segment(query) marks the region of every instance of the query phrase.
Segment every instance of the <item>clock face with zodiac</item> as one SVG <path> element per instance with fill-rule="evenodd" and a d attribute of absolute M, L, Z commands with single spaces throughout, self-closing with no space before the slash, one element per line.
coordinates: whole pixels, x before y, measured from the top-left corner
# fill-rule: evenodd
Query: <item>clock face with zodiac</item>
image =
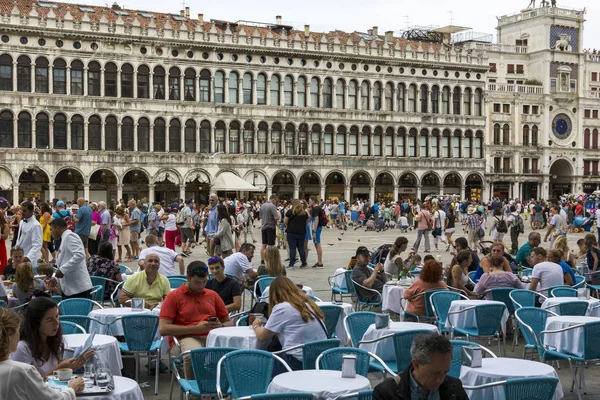
<path fill-rule="evenodd" d="M 555 116 L 552 122 L 552 131 L 556 138 L 562 140 L 566 139 L 570 136 L 572 129 L 572 122 L 569 116 L 562 113 Z"/>

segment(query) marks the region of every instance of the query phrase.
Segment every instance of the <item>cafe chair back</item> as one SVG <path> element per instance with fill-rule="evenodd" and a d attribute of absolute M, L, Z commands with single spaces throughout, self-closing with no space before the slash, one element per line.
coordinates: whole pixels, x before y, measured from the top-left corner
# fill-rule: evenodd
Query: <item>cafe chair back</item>
<path fill-rule="evenodd" d="M 459 293 L 451 291 L 435 291 L 430 297 L 431 307 L 437 320 L 438 327 L 441 332 L 447 332 L 447 329 L 445 327 L 446 321 L 448 314 L 452 301 L 457 300 L 468 300 L 468 297 L 464 296 Z"/>
<path fill-rule="evenodd" d="M 312 393 L 308 392 L 290 392 L 288 393 L 270 393 L 258 394 L 247 397 L 250 400 L 312 400 L 316 397 Z M 242 398 L 240 400 L 244 400 L 247 398 Z"/>
<path fill-rule="evenodd" d="M 573 288 L 567 287 L 556 287 L 551 290 L 550 291 L 550 296 L 553 297 L 570 297 L 577 298 L 578 294 L 577 290 Z"/>
<path fill-rule="evenodd" d="M 534 307 L 536 303 L 536 299 L 537 293 L 533 291 L 525 289 L 514 289 L 508 294 L 513 304 L 514 310 L 524 307 Z"/>
<path fill-rule="evenodd" d="M 526 343 L 524 346 L 523 351 L 522 358 L 524 358 L 528 352 L 532 352 L 532 357 L 537 352 L 541 360 L 544 356 L 544 348 L 538 343 L 537 336 L 545 329 L 547 318 L 551 316 L 558 316 L 554 312 L 536 307 L 523 307 L 517 309 L 515 312 L 515 316 Z"/>
<path fill-rule="evenodd" d="M 586 300 L 574 300 L 572 301 L 564 302 L 551 305 L 545 308 L 549 309 L 553 309 L 558 314 L 562 316 L 586 316 L 588 310 L 589 304 Z"/>
<path fill-rule="evenodd" d="M 504 395 L 503 399 L 508 400 L 553 400 L 556 388 L 559 382 L 559 378 L 543 376 L 545 377 L 539 377 L 517 378 L 494 382 L 477 386 L 464 386 L 464 389 L 472 391 L 502 386 L 504 390 Z"/>
<path fill-rule="evenodd" d="M 366 308 L 373 309 L 373 308 L 381 306 L 382 302 L 382 296 L 380 292 L 374 289 L 368 288 L 360 284 L 353 280 L 351 280 L 356 297 L 356 301 L 355 308 L 358 310 L 363 310 Z"/>
<path fill-rule="evenodd" d="M 96 324 L 105 325 L 110 329 L 110 325 L 102 322 L 95 318 L 87 316 L 79 315 L 60 315 L 59 318 L 60 321 L 71 322 L 81 326 L 87 332 L 91 332 L 90 327 L 92 321 Z"/>
<path fill-rule="evenodd" d="M 178 277 L 169 276 L 167 278 L 169 281 L 171 289 L 176 289 L 178 288 L 187 282 L 187 279 Z"/>
<path fill-rule="evenodd" d="M 94 285 L 91 293 L 90 293 L 92 300 L 97 302 L 101 305 L 104 300 L 104 290 L 105 290 L 103 285 Z"/>
<path fill-rule="evenodd" d="M 218 347 L 214 348 L 200 348 L 189 350 L 180 354 L 177 358 L 180 362 L 172 364 L 172 368 L 179 384 L 181 390 L 185 395 L 187 400 L 190 395 L 198 397 L 204 395 L 217 396 L 216 386 L 217 366 L 220 359 L 226 354 L 238 350 L 234 348 Z M 194 379 L 186 379 L 181 377 L 178 370 L 178 366 L 182 364 L 182 359 L 189 356 L 194 373 Z M 229 385 L 226 374 L 222 374 L 220 384 L 222 389 L 228 391 Z"/>
<path fill-rule="evenodd" d="M 394 333 L 393 338 L 394 348 L 396 360 L 396 365 L 394 369 L 388 361 L 388 365 L 397 373 L 400 373 L 406 369 L 410 364 L 412 359 L 410 352 L 411 346 L 414 338 L 420 335 L 429 333 L 432 331 L 425 329 L 416 329 L 412 330 L 408 330 Z"/>
<path fill-rule="evenodd" d="M 316 369 L 333 370 L 341 371 L 342 369 L 343 355 L 352 355 L 356 356 L 355 365 L 355 370 L 357 374 L 368 378 L 368 372 L 384 372 L 396 377 L 396 373 L 378 356 L 366 350 L 362 349 L 347 347 L 328 349 L 316 358 Z"/>
<path fill-rule="evenodd" d="M 465 346 L 473 346 L 481 348 L 482 350 L 493 358 L 498 358 L 492 351 L 481 345 L 475 342 L 466 341 L 460 340 L 450 340 L 453 348 L 453 353 L 450 371 L 449 370 L 448 375 L 455 378 L 460 379 L 460 373 L 462 365 L 462 348 Z"/>
<path fill-rule="evenodd" d="M 339 321 L 344 315 L 344 311 L 342 307 L 338 305 L 332 305 L 328 304 L 324 305 L 317 304 L 325 316 L 324 321 L 327 331 L 327 337 L 332 338 L 336 336 L 336 328 Z"/>
<path fill-rule="evenodd" d="M 457 333 L 460 336 L 465 336 L 469 342 L 471 337 L 485 338 L 489 340 L 494 339 L 498 339 L 499 354 L 502 355 L 502 349 L 501 342 L 498 331 L 498 328 L 501 324 L 506 307 L 504 304 L 479 304 L 479 305 L 468 307 L 456 312 L 448 312 L 449 316 L 453 314 L 459 314 L 474 309 L 476 321 L 475 327 L 471 328 L 464 328 L 451 326 L 451 338 L 452 340 Z M 450 322 L 452 326 L 452 318 L 449 318 Z M 503 342 L 505 339 L 505 335 L 503 335 Z"/>
<path fill-rule="evenodd" d="M 87 315 L 96 307 L 103 310 L 103 306 L 99 303 L 95 301 L 89 299 L 83 298 L 74 298 L 60 301 L 58 304 L 59 311 L 61 315 Z"/>
<path fill-rule="evenodd" d="M 353 346 L 357 347 L 370 325 L 375 324 L 376 312 L 359 311 L 348 314 L 344 319 L 344 325 L 347 335 L 351 339 Z"/>
<path fill-rule="evenodd" d="M 340 347 L 340 339 L 327 339 L 325 340 L 320 340 L 294 346 L 272 353 L 278 355 L 289 352 L 291 350 L 302 348 L 302 358 L 303 370 L 314 370 L 317 357 L 326 350 Z"/>
<path fill-rule="evenodd" d="M 445 289 L 439 290 L 428 290 L 424 292 L 419 293 L 413 296 L 411 299 L 419 296 L 423 296 L 424 298 L 426 312 L 425 315 L 418 315 L 404 310 L 405 317 L 407 317 L 415 319 L 419 322 L 428 323 L 435 323 L 436 319 L 436 316 L 433 309 L 431 301 L 431 296 L 435 293 L 439 291 L 449 291 Z"/>
<path fill-rule="evenodd" d="M 78 334 L 87 334 L 87 331 L 81 326 L 75 323 L 61 320 L 60 323 L 61 328 L 62 332 L 63 335 Z"/>
<path fill-rule="evenodd" d="M 367 390 L 363 390 L 358 392 L 346 394 L 339 397 L 338 396 L 338 400 L 349 400 L 353 399 L 360 400 L 372 400 L 373 398 L 373 389 L 369 389 Z"/>

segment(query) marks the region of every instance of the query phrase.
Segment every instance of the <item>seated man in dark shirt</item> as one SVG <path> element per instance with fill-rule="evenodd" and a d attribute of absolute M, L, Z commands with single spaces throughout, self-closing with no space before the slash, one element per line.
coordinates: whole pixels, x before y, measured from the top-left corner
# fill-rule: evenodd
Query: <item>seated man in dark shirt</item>
<path fill-rule="evenodd" d="M 209 270 L 213 277 L 206 284 L 206 288 L 215 291 L 221 298 L 225 304 L 228 311 L 238 311 L 241 307 L 241 288 L 238 282 L 225 274 L 225 268 L 223 258 L 216 256 L 208 259 L 208 264 Z"/>
<path fill-rule="evenodd" d="M 381 293 L 384 285 L 387 281 L 387 277 L 385 273 L 383 264 L 379 263 L 371 270 L 368 266 L 370 259 L 370 253 L 367 247 L 361 246 L 356 249 L 356 256 L 357 262 L 352 272 L 352 280 L 362 286 L 376 290 Z M 356 289 L 361 292 L 363 299 L 373 300 L 376 296 L 372 293 L 369 292 L 364 289 L 357 287 Z"/>

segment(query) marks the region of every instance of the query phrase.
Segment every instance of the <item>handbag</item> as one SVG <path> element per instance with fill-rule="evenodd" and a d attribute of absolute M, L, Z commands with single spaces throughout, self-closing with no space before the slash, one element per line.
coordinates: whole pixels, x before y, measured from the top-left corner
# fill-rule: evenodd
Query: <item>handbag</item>
<path fill-rule="evenodd" d="M 438 237 L 442 235 L 442 229 L 440 225 L 439 227 L 435 227 L 432 232 L 432 236 L 434 237 Z M 437 214 L 437 211 L 436 212 Z M 439 222 L 439 219 L 438 220 Z"/>
<path fill-rule="evenodd" d="M 479 238 L 481 238 L 485 236 L 485 232 L 483 228 L 479 228 L 478 235 Z"/>

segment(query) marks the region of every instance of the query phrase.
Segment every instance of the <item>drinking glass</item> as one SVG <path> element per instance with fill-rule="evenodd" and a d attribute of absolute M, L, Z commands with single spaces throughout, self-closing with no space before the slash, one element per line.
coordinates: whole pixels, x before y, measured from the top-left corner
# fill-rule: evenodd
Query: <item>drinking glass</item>
<path fill-rule="evenodd" d="M 91 360 L 89 360 L 85 363 L 84 368 L 83 380 L 86 388 L 87 387 L 88 388 L 94 385 L 94 366 Z"/>
<path fill-rule="evenodd" d="M 95 375 L 96 381 L 96 385 L 101 388 L 105 388 L 108 387 L 111 381 L 111 375 L 110 370 L 107 363 L 101 362 L 96 363 L 96 371 Z"/>

